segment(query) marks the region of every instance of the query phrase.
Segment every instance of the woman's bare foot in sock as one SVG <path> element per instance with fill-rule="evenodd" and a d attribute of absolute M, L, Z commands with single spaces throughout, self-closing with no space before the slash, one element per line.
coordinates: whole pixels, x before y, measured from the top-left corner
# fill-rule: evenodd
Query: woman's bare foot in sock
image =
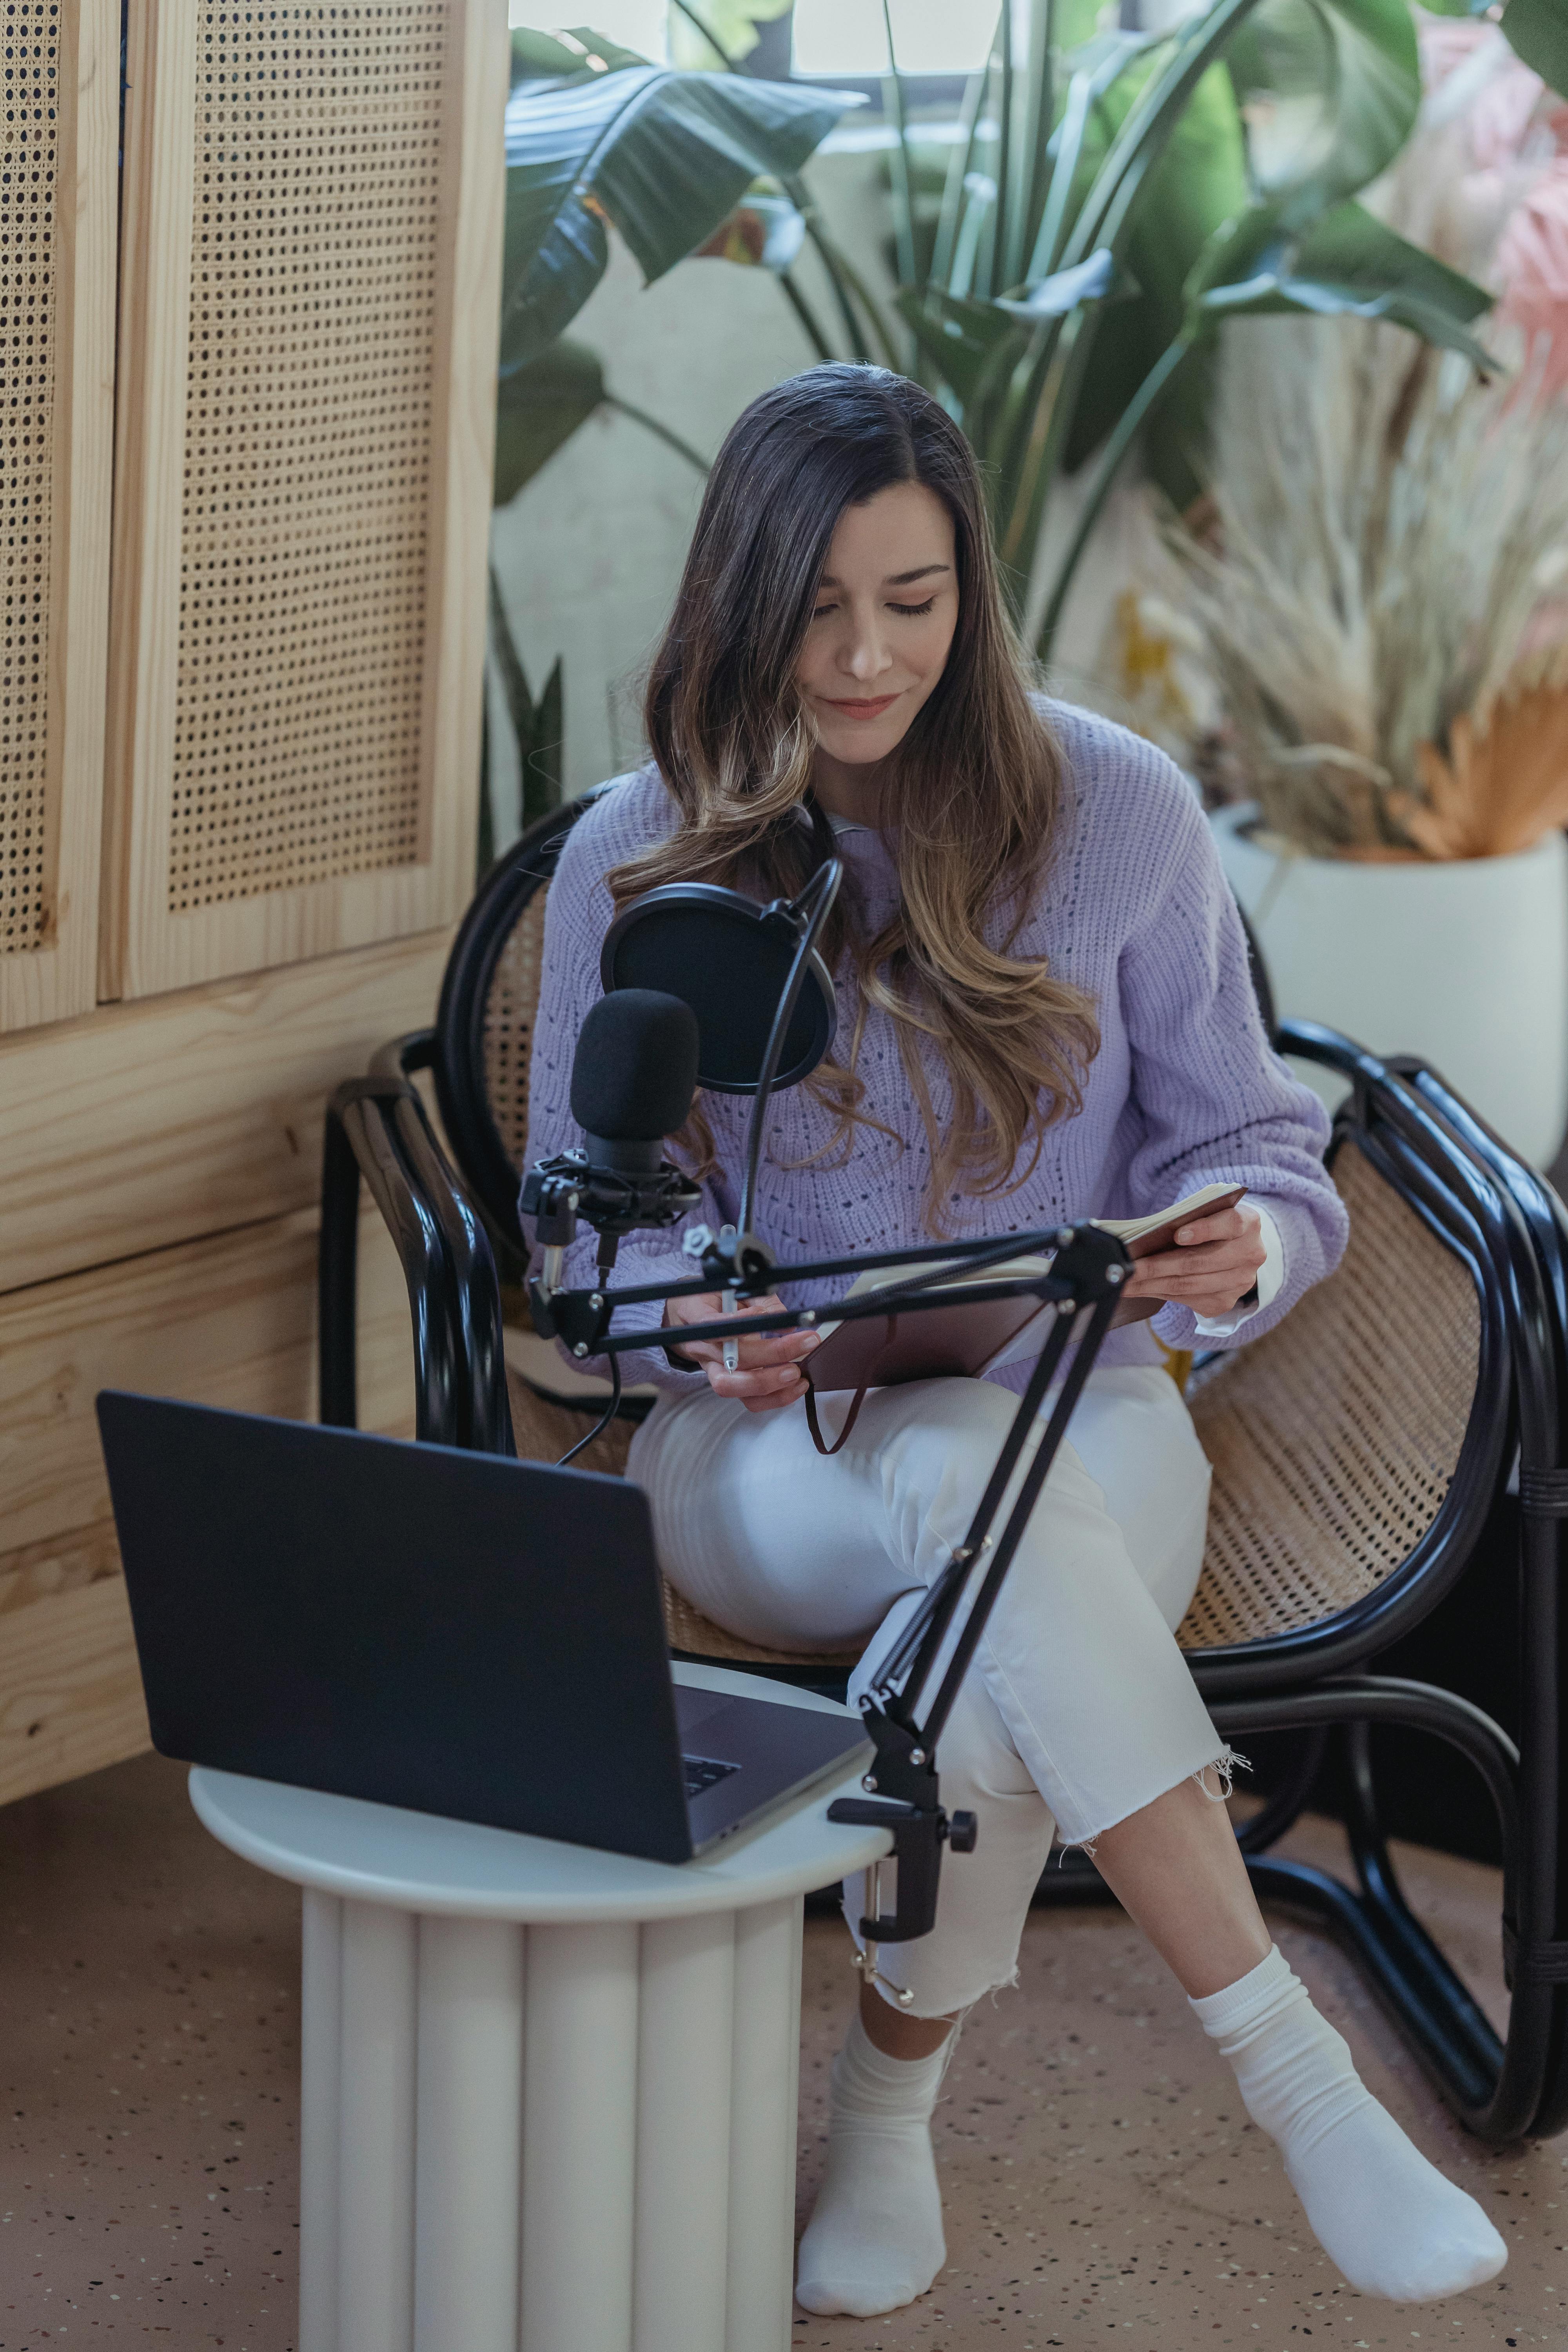
<path fill-rule="evenodd" d="M 1360 2081 L 1344 2039 L 1314 2009 L 1307 1993 L 1277 1949 L 1236 1984 L 1191 2003 L 1207 2032 L 1232 2063 L 1247 2113 L 1276 2142 L 1315 2236 L 1352 2287 L 1398 2302 L 1436 2301 L 1463 2292 L 1495 2277 L 1507 2262 L 1506 2245 L 1479 2204 L 1433 2166 Z"/>
<path fill-rule="evenodd" d="M 799 2250 L 796 2297 L 802 2307 L 816 2314 L 871 2317 L 902 2307 L 928 2291 L 947 2257 L 929 2121 L 946 2061 L 945 2042 L 925 2057 L 893 2057 L 874 2046 L 858 2011 L 832 2071 L 833 2099 L 826 2171 Z"/>

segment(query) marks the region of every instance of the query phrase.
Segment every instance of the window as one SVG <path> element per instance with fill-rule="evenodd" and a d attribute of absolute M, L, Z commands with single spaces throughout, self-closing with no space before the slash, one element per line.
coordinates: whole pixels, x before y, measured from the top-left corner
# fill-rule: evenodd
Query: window
<path fill-rule="evenodd" d="M 983 68 L 989 54 L 996 26 L 997 0 L 891 0 L 890 12 L 898 65 L 901 75 L 965 76 Z M 885 74 L 889 63 L 881 0 L 795 0 L 794 10 L 794 67 L 803 76 L 864 78 Z"/>
<path fill-rule="evenodd" d="M 999 0 L 890 0 L 898 66 L 903 74 L 958 80 L 984 66 L 994 37 Z M 889 57 L 881 0 L 795 0 L 793 14 L 793 70 L 801 76 L 855 82 L 874 81 L 888 71 Z M 607 39 L 660 63 L 668 59 L 669 0 L 509 0 L 510 24 L 550 32 L 566 24 L 586 26 Z M 1166 0 L 1179 8 L 1184 0 Z"/>

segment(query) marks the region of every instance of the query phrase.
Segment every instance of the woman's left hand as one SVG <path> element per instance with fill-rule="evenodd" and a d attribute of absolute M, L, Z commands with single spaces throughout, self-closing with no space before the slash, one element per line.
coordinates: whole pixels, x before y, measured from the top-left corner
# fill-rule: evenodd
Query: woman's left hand
<path fill-rule="evenodd" d="M 1175 1248 L 1153 1255 L 1135 1263 L 1121 1295 L 1125 1297 L 1149 1297 L 1186 1306 L 1198 1318 L 1215 1318 L 1230 1312 L 1254 1287 L 1266 1255 L 1258 1211 L 1244 1202 L 1224 1212 L 1194 1219 L 1177 1230 Z"/>

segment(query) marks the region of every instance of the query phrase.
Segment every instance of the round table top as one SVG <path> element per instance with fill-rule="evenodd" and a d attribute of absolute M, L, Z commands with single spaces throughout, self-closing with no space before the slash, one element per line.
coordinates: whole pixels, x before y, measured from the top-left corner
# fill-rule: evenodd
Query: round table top
<path fill-rule="evenodd" d="M 265 1870 L 321 1892 L 415 1912 L 547 1924 L 646 1920 L 740 1908 L 816 1889 L 889 1853 L 889 1832 L 830 1823 L 826 1810 L 837 1795 L 858 1791 L 858 1774 L 815 1788 L 803 1801 L 686 1864 L 673 1865 L 197 1766 L 188 1776 L 192 1803 L 205 1827 L 235 1853 Z M 762 1700 L 847 1713 L 819 1696 L 724 1668 L 676 1664 L 677 1681 Z"/>

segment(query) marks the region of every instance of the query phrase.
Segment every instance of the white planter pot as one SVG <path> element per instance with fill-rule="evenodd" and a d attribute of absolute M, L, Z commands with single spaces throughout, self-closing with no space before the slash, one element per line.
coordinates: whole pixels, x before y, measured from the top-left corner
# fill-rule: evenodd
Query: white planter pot
<path fill-rule="evenodd" d="M 1543 1168 L 1556 1157 L 1568 1125 L 1568 838 L 1555 831 L 1523 855 L 1442 863 L 1366 863 L 1324 859 L 1261 846 L 1248 835 L 1258 811 L 1248 804 L 1223 809 L 1211 819 L 1226 873 L 1260 944 L 1280 1015 L 1325 1023 L 1379 1054 L 1409 1053 L 1426 1060 L 1527 1160 Z M 1300 1071 L 1333 1106 L 1345 1087 L 1309 1064 Z"/>

